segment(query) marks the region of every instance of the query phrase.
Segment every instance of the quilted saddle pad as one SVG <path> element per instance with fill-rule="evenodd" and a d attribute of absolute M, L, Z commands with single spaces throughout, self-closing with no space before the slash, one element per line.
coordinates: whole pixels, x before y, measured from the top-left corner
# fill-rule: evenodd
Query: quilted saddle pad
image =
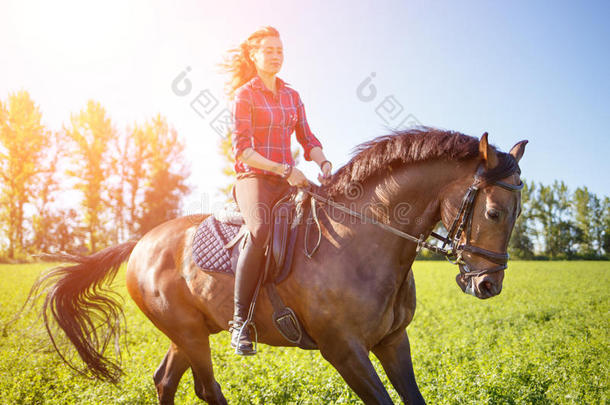
<path fill-rule="evenodd" d="M 231 262 L 231 258 L 232 248 L 238 248 L 237 245 L 230 249 L 223 247 L 236 236 L 241 226 L 237 225 L 218 221 L 213 215 L 209 215 L 198 227 L 195 233 L 192 246 L 193 259 L 198 266 L 205 271 L 220 272 L 229 274 L 233 274 Z"/>

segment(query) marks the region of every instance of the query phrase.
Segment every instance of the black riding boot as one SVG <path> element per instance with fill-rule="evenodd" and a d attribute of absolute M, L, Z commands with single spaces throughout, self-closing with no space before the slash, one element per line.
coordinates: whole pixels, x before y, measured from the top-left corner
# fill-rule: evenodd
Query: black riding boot
<path fill-rule="evenodd" d="M 250 235 L 248 233 L 245 245 L 240 254 L 236 267 L 234 302 L 234 320 L 230 322 L 232 335 L 231 345 L 236 348 L 236 353 L 242 355 L 252 355 L 256 353 L 253 347 L 249 327 L 242 329 L 241 327 L 246 320 L 248 316 L 249 309 L 254 292 L 256 288 L 262 265 L 262 259 L 264 256 L 264 248 L 254 244 Z"/>

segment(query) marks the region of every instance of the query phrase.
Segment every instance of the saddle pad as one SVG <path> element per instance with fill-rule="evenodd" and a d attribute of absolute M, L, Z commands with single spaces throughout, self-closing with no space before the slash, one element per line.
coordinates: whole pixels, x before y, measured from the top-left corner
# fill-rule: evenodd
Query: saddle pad
<path fill-rule="evenodd" d="M 219 221 L 213 216 L 209 216 L 200 224 L 195 233 L 193 241 L 193 259 L 200 268 L 207 271 L 220 272 L 233 274 L 231 266 L 231 251 L 223 247 L 239 232 L 240 226 Z"/>

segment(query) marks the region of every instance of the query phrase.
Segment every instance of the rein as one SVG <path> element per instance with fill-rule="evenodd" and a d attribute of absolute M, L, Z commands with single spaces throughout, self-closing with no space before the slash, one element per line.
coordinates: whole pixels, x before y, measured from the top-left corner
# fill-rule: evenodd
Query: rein
<path fill-rule="evenodd" d="M 321 195 L 304 188 L 302 190 L 311 196 L 311 203 L 312 215 L 318 229 L 318 241 L 310 253 L 307 247 L 307 243 L 309 232 L 309 222 L 305 232 L 305 255 L 310 259 L 321 243 L 321 229 L 316 211 L 316 200 L 329 205 L 351 216 L 358 218 L 366 223 L 371 223 L 397 236 L 417 244 L 417 253 L 423 248 L 442 255 L 453 264 L 460 265 L 460 273 L 467 277 L 472 277 L 492 273 L 506 269 L 509 257 L 508 253 L 499 253 L 469 244 L 472 227 L 474 204 L 480 186 L 483 182 L 481 177 L 482 167 L 479 167 L 474 177 L 473 183 L 466 192 L 463 198 L 458 212 L 446 236 L 431 232 L 430 236 L 444 243 L 440 247 L 427 242 L 428 237 L 423 234 L 417 237 L 400 230 L 361 213 L 352 210 Z M 480 271 L 471 271 L 462 257 L 464 251 L 482 257 L 498 266 Z M 520 192 L 524 186 L 523 181 L 516 185 L 497 180 L 491 184 L 512 192 Z M 467 236 L 464 244 L 459 244 L 463 234 Z"/>

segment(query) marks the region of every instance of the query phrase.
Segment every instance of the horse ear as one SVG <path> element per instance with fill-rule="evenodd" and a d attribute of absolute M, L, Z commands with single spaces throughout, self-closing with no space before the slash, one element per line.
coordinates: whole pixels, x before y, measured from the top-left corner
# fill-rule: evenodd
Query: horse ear
<path fill-rule="evenodd" d="M 497 154 L 494 148 L 490 147 L 488 143 L 488 134 L 486 131 L 482 136 L 480 140 L 479 146 L 480 158 L 485 162 L 486 170 L 492 169 L 498 165 L 498 159 Z"/>
<path fill-rule="evenodd" d="M 522 157 L 524 153 L 526 144 L 530 141 L 527 140 L 523 140 L 514 145 L 512 149 L 511 149 L 509 153 L 514 157 L 517 162 L 519 162 Z"/>

